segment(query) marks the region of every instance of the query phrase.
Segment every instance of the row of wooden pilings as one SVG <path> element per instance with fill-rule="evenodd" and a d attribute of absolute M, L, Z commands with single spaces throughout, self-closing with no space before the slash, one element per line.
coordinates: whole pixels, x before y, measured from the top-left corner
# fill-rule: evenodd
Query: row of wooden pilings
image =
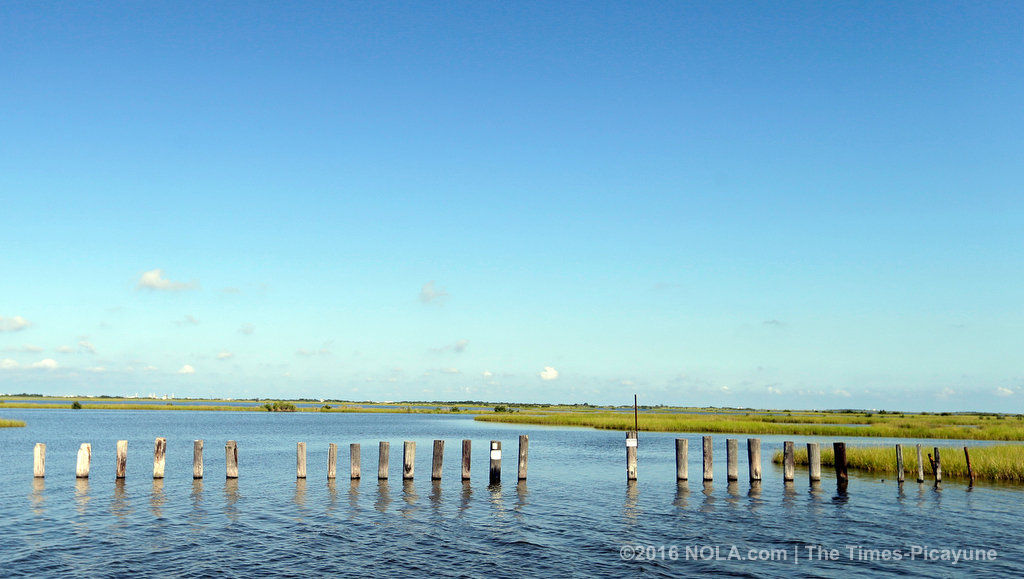
<path fill-rule="evenodd" d="M 761 456 L 761 440 L 757 438 L 747 438 L 749 481 L 753 483 L 762 481 Z M 849 481 L 846 454 L 846 444 L 842 442 L 833 442 L 834 462 L 837 484 L 844 488 Z M 685 481 L 689 479 L 688 456 L 688 439 L 678 437 L 675 441 L 676 477 L 677 481 Z M 637 480 L 637 459 L 638 439 L 636 431 L 628 431 L 626 439 L 627 480 Z M 738 439 L 726 439 L 727 481 L 734 482 L 739 480 L 738 453 Z M 819 443 L 807 443 L 809 481 L 813 483 L 821 481 L 821 457 Z M 795 475 L 795 450 L 793 441 L 783 441 L 783 482 L 793 482 Z M 703 481 L 713 481 L 713 445 L 711 436 L 702 436 Z M 905 474 L 902 445 L 896 443 L 895 447 L 898 484 L 905 482 Z M 929 455 L 936 484 L 942 481 L 940 452 L 938 447 L 933 447 L 934 457 Z M 922 484 L 925 480 L 921 444 L 917 444 L 917 482 Z M 964 447 L 970 482 L 975 482 L 968 448 Z"/>
<path fill-rule="evenodd" d="M 493 485 L 501 482 L 502 442 L 491 440 L 489 451 L 489 480 Z M 238 446 L 235 440 L 229 440 L 225 445 L 226 478 L 233 479 L 239 477 Z M 153 464 L 153 479 L 163 479 L 165 470 L 166 438 L 160 437 L 155 440 Z M 89 478 L 92 448 L 90 443 L 82 443 L 78 451 L 76 469 L 76 478 Z M 403 480 L 413 480 L 416 443 L 412 441 L 403 441 Z M 431 480 L 441 480 L 445 440 L 433 440 Z M 126 475 L 128 440 L 119 440 L 116 445 L 115 477 L 122 480 Z M 390 443 L 382 440 L 379 444 L 377 479 L 385 480 L 389 478 L 389 465 Z M 529 438 L 522 434 L 519 438 L 518 464 L 517 475 L 519 480 L 525 480 L 527 475 Z M 193 479 L 204 478 L 203 452 L 204 441 L 195 439 L 193 449 Z M 34 448 L 34 476 L 39 478 L 45 477 L 46 444 L 38 442 Z M 350 478 L 361 479 L 361 445 L 353 442 L 350 446 Z M 307 472 L 306 442 L 298 442 L 296 452 L 296 477 L 305 480 Z M 465 438 L 462 442 L 462 480 L 469 480 L 471 471 L 471 440 Z M 327 479 L 336 479 L 338 450 L 337 444 L 330 442 L 328 450 Z"/>

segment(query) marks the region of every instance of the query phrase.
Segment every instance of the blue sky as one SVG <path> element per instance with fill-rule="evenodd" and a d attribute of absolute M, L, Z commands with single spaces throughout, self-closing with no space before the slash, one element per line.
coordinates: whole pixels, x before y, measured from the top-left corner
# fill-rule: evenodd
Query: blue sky
<path fill-rule="evenodd" d="M 0 6 L 0 392 L 142 394 L 629 403 L 634 392 L 646 403 L 817 408 L 964 409 L 1024 411 L 1022 274 L 1024 198 L 1024 8 L 1018 3 L 531 3 L 101 3 L 8 2 Z"/>

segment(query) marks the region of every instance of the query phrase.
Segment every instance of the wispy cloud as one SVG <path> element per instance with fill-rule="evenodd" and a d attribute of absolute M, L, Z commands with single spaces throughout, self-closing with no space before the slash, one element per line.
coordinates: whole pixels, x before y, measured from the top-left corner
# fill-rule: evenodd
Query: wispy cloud
<path fill-rule="evenodd" d="M 301 348 L 296 351 L 295 355 L 302 357 L 325 356 L 329 356 L 332 354 L 330 347 L 333 342 L 329 341 L 323 344 L 321 348 L 317 349 L 309 349 Z"/>
<path fill-rule="evenodd" d="M 230 359 L 234 357 L 234 353 L 227 351 L 221 351 L 216 356 L 217 360 L 226 360 Z"/>
<path fill-rule="evenodd" d="M 199 285 L 197 281 L 183 282 L 171 281 L 164 276 L 163 270 L 158 268 L 151 270 L 142 273 L 135 289 L 139 290 L 143 289 L 161 291 L 184 291 L 198 289 Z"/>
<path fill-rule="evenodd" d="M 439 353 L 448 352 L 461 353 L 465 351 L 470 341 L 466 339 L 460 339 L 453 343 L 437 348 L 432 348 L 431 351 Z"/>
<path fill-rule="evenodd" d="M 770 319 L 762 322 L 762 325 L 768 327 L 780 329 L 785 327 L 788 325 L 786 322 L 776 319 Z"/>
<path fill-rule="evenodd" d="M 174 321 L 173 323 L 178 326 L 199 325 L 201 321 L 192 315 L 184 315 L 183 319 Z"/>
<path fill-rule="evenodd" d="M 54 350 L 58 353 L 71 353 L 75 352 L 75 348 L 72 347 L 67 345 L 61 345 Z"/>
<path fill-rule="evenodd" d="M 1013 396 L 1015 393 L 1015 391 L 1011 389 L 1003 387 L 997 387 L 995 391 L 995 395 L 1002 397 Z"/>
<path fill-rule="evenodd" d="M 16 361 L 9 358 L 4 359 L 0 360 L 0 370 L 11 370 L 16 369 L 21 365 Z"/>
<path fill-rule="evenodd" d="M 44 348 L 34 345 L 29 344 L 25 344 L 19 347 L 9 346 L 4 348 L 4 351 L 13 352 L 35 353 L 42 352 Z"/>
<path fill-rule="evenodd" d="M 423 285 L 419 294 L 419 299 L 422 303 L 429 304 L 443 305 L 449 296 L 446 290 L 435 286 L 435 281 L 431 280 Z"/>
<path fill-rule="evenodd" d="M 940 392 L 936 394 L 936 397 L 943 399 L 947 398 L 956 394 L 955 390 L 949 387 L 944 387 Z"/>
<path fill-rule="evenodd" d="M 851 396 L 850 392 L 847 391 L 842 389 L 837 389 L 833 391 L 834 395 L 846 398 L 850 398 Z"/>
<path fill-rule="evenodd" d="M 33 324 L 21 316 L 14 316 L 9 318 L 0 316 L 0 332 L 15 332 L 24 330 Z"/>
<path fill-rule="evenodd" d="M 547 381 L 556 380 L 559 376 L 559 372 L 553 367 L 549 366 L 545 366 L 544 368 L 538 375 L 541 379 Z"/>
<path fill-rule="evenodd" d="M 85 338 L 83 338 L 78 343 L 80 350 L 88 353 L 95 354 L 96 352 L 95 346 Z"/>
<path fill-rule="evenodd" d="M 447 374 L 459 374 L 462 372 L 458 369 L 453 367 L 448 367 L 450 368 L 444 368 L 440 369 L 440 372 Z"/>
<path fill-rule="evenodd" d="M 243 323 L 238 330 L 238 332 L 244 335 L 251 335 L 255 333 L 255 328 L 253 324 L 249 323 Z"/>
<path fill-rule="evenodd" d="M 240 288 L 236 287 L 226 287 L 221 290 L 221 291 L 226 294 L 240 294 L 241 292 Z"/>

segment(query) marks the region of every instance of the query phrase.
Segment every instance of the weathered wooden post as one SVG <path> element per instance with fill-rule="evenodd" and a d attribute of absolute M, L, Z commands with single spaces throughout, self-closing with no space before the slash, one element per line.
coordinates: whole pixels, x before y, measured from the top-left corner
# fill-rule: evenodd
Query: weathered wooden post
<path fill-rule="evenodd" d="M 238 459 L 238 450 L 236 441 L 232 440 L 228 440 L 225 446 L 226 458 L 226 478 L 231 479 L 237 479 L 239 474 Z"/>
<path fill-rule="evenodd" d="M 404 441 L 403 452 L 403 480 L 412 480 L 414 477 L 415 441 Z"/>
<path fill-rule="evenodd" d="M 45 478 L 45 465 L 46 443 L 35 443 L 33 455 L 34 457 L 33 472 L 35 478 Z"/>
<path fill-rule="evenodd" d="M 791 482 L 794 480 L 795 470 L 795 458 L 794 443 L 791 441 L 784 441 L 783 460 L 784 482 Z"/>
<path fill-rule="evenodd" d="M 443 462 L 444 444 L 444 440 L 433 440 L 433 446 L 431 480 L 441 480 L 442 476 Z"/>
<path fill-rule="evenodd" d="M 738 481 L 738 439 L 726 439 L 727 447 L 726 446 L 727 455 L 727 481 L 730 482 Z"/>
<path fill-rule="evenodd" d="M 713 479 L 712 463 L 713 459 L 712 452 L 713 454 L 712 440 L 712 436 L 703 436 L 703 481 L 712 481 Z"/>
<path fill-rule="evenodd" d="M 964 451 L 968 472 L 969 482 L 969 486 L 973 486 L 975 480 L 975 476 L 972 467 L 968 447 L 964 445 Z"/>
<path fill-rule="evenodd" d="M 916 445 L 917 461 L 917 465 L 918 469 L 917 480 L 918 483 L 923 483 L 925 479 L 924 476 L 924 472 L 922 452 L 922 447 L 921 443 Z"/>
<path fill-rule="evenodd" d="M 939 447 L 934 447 L 934 475 L 936 484 L 940 483 L 942 479 L 942 473 L 940 457 L 940 452 Z"/>
<path fill-rule="evenodd" d="M 470 480 L 471 464 L 470 460 L 471 456 L 471 440 L 467 439 L 462 439 L 462 480 Z"/>
<path fill-rule="evenodd" d="M 297 456 L 296 469 L 297 479 L 305 479 L 307 470 L 306 465 L 306 442 L 297 442 Z"/>
<path fill-rule="evenodd" d="M 381 441 L 379 444 L 379 452 L 378 475 L 378 480 L 387 480 L 389 475 L 389 442 Z"/>
<path fill-rule="evenodd" d="M 758 482 L 762 480 L 761 471 L 761 441 L 757 438 L 748 438 L 747 442 L 748 452 L 748 459 L 750 479 L 751 482 Z"/>
<path fill-rule="evenodd" d="M 809 482 L 813 483 L 821 480 L 821 471 L 820 448 L 818 443 L 807 443 L 809 475 Z"/>
<path fill-rule="evenodd" d="M 156 479 L 164 479 L 166 446 L 166 438 L 159 437 L 155 439 L 154 455 L 153 478 Z"/>
<path fill-rule="evenodd" d="M 91 443 L 82 443 L 78 452 L 76 467 L 76 478 L 88 478 L 89 476 L 91 457 Z"/>
<path fill-rule="evenodd" d="M 115 473 L 115 479 L 124 479 L 126 476 L 126 468 L 128 441 L 126 440 L 119 440 L 116 444 Z"/>
<path fill-rule="evenodd" d="M 626 438 L 626 451 L 627 473 L 627 480 L 637 480 L 637 456 L 638 444 L 637 431 L 628 431 Z"/>
<path fill-rule="evenodd" d="M 203 450 L 204 440 L 199 439 L 194 441 L 193 464 L 193 479 L 201 479 L 204 477 L 203 456 Z"/>
<path fill-rule="evenodd" d="M 528 450 L 529 442 L 528 435 L 520 435 L 519 438 L 518 473 L 518 480 L 527 480 L 528 458 Z"/>
<path fill-rule="evenodd" d="M 898 484 L 902 484 L 905 480 L 903 450 L 901 444 L 895 444 L 896 457 L 896 461 L 897 479 Z"/>
<path fill-rule="evenodd" d="M 359 443 L 350 443 L 350 480 L 355 479 L 361 479 L 361 447 Z"/>
<path fill-rule="evenodd" d="M 338 448 L 336 443 L 329 443 L 327 477 L 329 481 L 336 479 L 337 475 L 337 460 Z"/>
<path fill-rule="evenodd" d="M 675 438 L 676 458 L 676 467 L 677 481 L 684 481 L 688 480 L 688 440 L 683 438 Z"/>
<path fill-rule="evenodd" d="M 848 482 L 848 478 L 846 452 L 846 446 L 844 442 L 834 442 L 834 458 L 837 481 L 837 485 L 841 488 L 845 488 Z"/>
<path fill-rule="evenodd" d="M 500 484 L 501 474 L 501 441 L 490 441 L 490 456 L 489 464 L 490 470 L 489 475 L 489 480 L 490 484 Z"/>

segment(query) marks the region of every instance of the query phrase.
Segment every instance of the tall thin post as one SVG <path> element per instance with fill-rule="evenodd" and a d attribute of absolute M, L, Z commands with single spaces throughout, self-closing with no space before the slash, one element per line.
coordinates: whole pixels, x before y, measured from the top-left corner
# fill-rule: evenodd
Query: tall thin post
<path fill-rule="evenodd" d="M 809 482 L 813 483 L 821 480 L 821 471 L 820 448 L 818 443 L 807 443 L 808 462 L 809 472 Z"/>
<path fill-rule="evenodd" d="M 359 443 L 350 443 L 350 479 L 361 479 L 361 448 Z"/>
<path fill-rule="evenodd" d="M 712 436 L 703 436 L 702 440 L 703 448 L 703 481 L 713 481 L 713 471 L 712 467 L 713 459 L 713 455 Z"/>
<path fill-rule="evenodd" d="M 115 473 L 115 479 L 124 479 L 126 476 L 126 466 L 127 458 L 128 440 L 119 440 L 116 444 Z"/>
<path fill-rule="evenodd" d="M 846 454 L 846 446 L 844 442 L 833 442 L 835 467 L 837 480 L 837 484 L 840 488 L 844 488 L 848 483 L 848 478 Z"/>
<path fill-rule="evenodd" d="M 297 479 L 305 479 L 307 474 L 306 461 L 306 442 L 297 442 L 296 465 L 296 473 Z"/>
<path fill-rule="evenodd" d="M 925 479 L 924 476 L 924 470 L 922 452 L 922 447 L 921 443 L 916 445 L 917 463 L 918 470 L 917 479 L 917 483 L 923 483 Z"/>
<path fill-rule="evenodd" d="M 501 474 L 501 460 L 502 456 L 501 449 L 501 442 L 492 440 L 490 443 L 489 468 L 490 466 L 489 479 L 490 484 L 500 484 Z"/>
<path fill-rule="evenodd" d="M 35 478 L 45 478 L 45 465 L 46 443 L 35 443 L 34 450 L 33 472 Z"/>
<path fill-rule="evenodd" d="M 737 439 L 726 439 L 727 447 L 726 446 L 727 455 L 727 481 L 730 482 L 738 481 L 738 443 Z"/>
<path fill-rule="evenodd" d="M 387 480 L 389 475 L 389 442 L 381 441 L 379 444 L 378 478 L 380 480 Z"/>
<path fill-rule="evenodd" d="M 433 447 L 432 463 L 431 480 L 441 480 L 442 476 L 444 445 L 444 440 L 433 440 Z"/>
<path fill-rule="evenodd" d="M 942 472 L 939 447 L 934 447 L 934 475 L 936 484 L 940 483 L 942 479 Z"/>
<path fill-rule="evenodd" d="M 203 449 L 204 441 L 200 439 L 194 441 L 193 466 L 193 479 L 201 479 L 204 477 L 203 456 Z"/>
<path fill-rule="evenodd" d="M 166 438 L 159 437 L 155 439 L 154 455 L 153 478 L 156 479 L 164 479 L 166 447 Z"/>
<path fill-rule="evenodd" d="M 794 443 L 791 441 L 784 441 L 783 460 L 783 466 L 784 482 L 791 482 L 794 480 L 795 472 L 795 456 Z"/>
<path fill-rule="evenodd" d="M 226 479 L 237 479 L 239 474 L 237 441 L 232 440 L 228 440 L 225 446 L 226 460 Z"/>
<path fill-rule="evenodd" d="M 968 472 L 969 482 L 969 486 L 973 486 L 975 480 L 975 476 L 973 471 L 968 448 L 967 446 L 964 446 L 964 451 Z"/>
<path fill-rule="evenodd" d="M 528 452 L 529 442 L 528 435 L 519 435 L 519 442 L 518 467 L 518 480 L 526 480 L 527 476 L 528 458 Z"/>
<path fill-rule="evenodd" d="M 333 480 L 337 478 L 337 463 L 338 447 L 336 443 L 329 443 L 328 456 L 328 463 L 327 476 L 328 480 Z"/>
<path fill-rule="evenodd" d="M 639 432 L 638 423 L 638 413 L 637 396 L 638 395 L 634 394 L 634 431 Z M 637 436 L 633 438 L 638 438 L 638 436 Z"/>
<path fill-rule="evenodd" d="M 626 452 L 627 474 L 627 480 L 637 480 L 637 454 L 638 446 L 637 431 L 628 431 L 626 438 Z"/>
<path fill-rule="evenodd" d="M 758 482 L 762 480 L 761 471 L 761 441 L 757 438 L 748 438 L 747 442 L 748 454 L 748 460 L 750 479 L 751 482 Z"/>
<path fill-rule="evenodd" d="M 471 452 L 471 439 L 462 439 L 462 480 L 470 480 Z"/>
<path fill-rule="evenodd" d="M 88 478 L 89 476 L 91 457 L 91 443 L 82 443 L 78 452 L 76 467 L 76 478 Z"/>
<path fill-rule="evenodd" d="M 688 440 L 683 438 L 675 438 L 676 458 L 676 467 L 677 481 L 684 481 L 688 479 Z"/>
<path fill-rule="evenodd" d="M 902 444 L 895 444 L 896 460 L 897 480 L 898 484 L 902 484 L 905 479 L 905 474 L 903 452 Z"/>
<path fill-rule="evenodd" d="M 404 441 L 403 452 L 403 480 L 410 480 L 414 478 L 415 445 L 415 441 Z"/>

